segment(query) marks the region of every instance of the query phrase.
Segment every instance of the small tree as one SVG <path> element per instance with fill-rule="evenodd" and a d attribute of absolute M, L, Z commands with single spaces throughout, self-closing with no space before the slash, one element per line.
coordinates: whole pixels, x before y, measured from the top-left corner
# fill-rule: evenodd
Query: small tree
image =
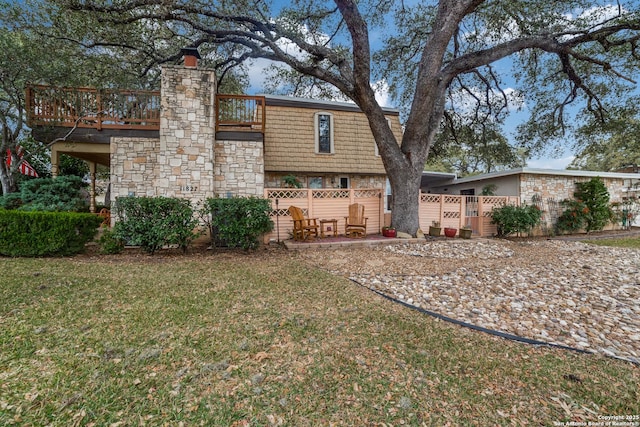
<path fill-rule="evenodd" d="M 570 232 L 575 232 L 583 228 L 588 233 L 592 231 L 598 231 L 603 229 L 605 225 L 613 219 L 614 215 L 610 205 L 610 196 L 605 184 L 600 177 L 595 177 L 590 180 L 585 182 L 576 183 L 576 190 L 574 193 L 574 200 L 566 200 L 562 202 L 566 208 L 562 215 L 558 219 L 557 227 L 559 231 Z"/>

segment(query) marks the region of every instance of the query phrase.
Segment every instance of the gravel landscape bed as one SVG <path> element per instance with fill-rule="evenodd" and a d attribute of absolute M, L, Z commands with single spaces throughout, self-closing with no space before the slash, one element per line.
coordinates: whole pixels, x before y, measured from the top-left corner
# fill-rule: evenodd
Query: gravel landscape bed
<path fill-rule="evenodd" d="M 460 240 L 456 239 L 335 250 L 313 249 L 300 252 L 298 256 L 318 267 L 349 278 L 364 286 L 417 307 L 478 326 L 519 336 L 603 354 L 640 363 L 640 254 L 638 250 L 596 246 L 583 243 L 558 240 L 513 241 L 486 239 Z"/>

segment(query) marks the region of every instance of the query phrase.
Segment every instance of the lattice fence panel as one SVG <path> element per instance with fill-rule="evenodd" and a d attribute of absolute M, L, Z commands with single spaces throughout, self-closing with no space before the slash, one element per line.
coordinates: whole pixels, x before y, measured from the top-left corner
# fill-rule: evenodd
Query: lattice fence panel
<path fill-rule="evenodd" d="M 350 199 L 350 190 L 312 190 L 312 198 L 317 199 L 339 199 L 343 198 Z"/>
<path fill-rule="evenodd" d="M 308 190 L 283 189 L 282 189 L 280 190 L 267 190 L 267 198 L 272 199 L 307 199 Z"/>
<path fill-rule="evenodd" d="M 421 194 L 421 200 L 419 200 L 423 203 L 435 203 L 439 204 L 440 202 L 440 195 L 430 194 L 425 193 Z"/>
<path fill-rule="evenodd" d="M 354 196 L 356 199 L 361 198 L 373 198 L 380 197 L 379 195 L 381 194 L 381 190 L 375 189 L 355 189 L 354 192 Z"/>

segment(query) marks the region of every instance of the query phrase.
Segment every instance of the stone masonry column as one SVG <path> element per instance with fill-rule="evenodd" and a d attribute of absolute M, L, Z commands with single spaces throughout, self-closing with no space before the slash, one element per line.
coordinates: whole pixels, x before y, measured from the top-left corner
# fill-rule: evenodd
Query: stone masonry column
<path fill-rule="evenodd" d="M 160 144 L 157 160 L 157 170 L 153 185 L 156 190 L 156 195 L 163 196 L 188 198 L 194 202 L 203 200 L 214 195 L 214 176 L 215 104 L 216 82 L 214 71 L 183 66 L 163 66 L 162 71 L 161 97 Z"/>

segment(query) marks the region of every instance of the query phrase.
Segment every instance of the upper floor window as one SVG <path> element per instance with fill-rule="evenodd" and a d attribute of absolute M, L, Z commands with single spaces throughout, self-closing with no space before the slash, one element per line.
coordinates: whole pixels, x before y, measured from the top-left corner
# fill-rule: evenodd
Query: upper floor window
<path fill-rule="evenodd" d="M 334 151 L 333 128 L 333 115 L 325 112 L 320 112 L 315 114 L 315 145 L 316 153 L 321 153 L 332 154 Z"/>

